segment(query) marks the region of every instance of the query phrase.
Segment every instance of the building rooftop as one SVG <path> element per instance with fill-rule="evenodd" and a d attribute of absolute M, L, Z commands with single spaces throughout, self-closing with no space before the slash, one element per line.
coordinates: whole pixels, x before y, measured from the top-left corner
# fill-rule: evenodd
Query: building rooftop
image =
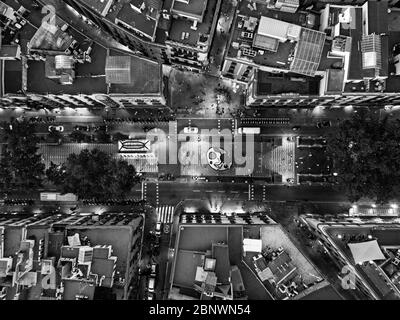
<path fill-rule="evenodd" d="M 66 23 L 60 19 L 61 18 L 56 17 L 54 26 L 47 24 L 42 24 L 36 32 L 32 38 L 29 43 L 29 48 L 37 50 L 47 51 L 64 52 L 69 48 L 74 38 L 71 34 L 61 30 L 61 27 Z"/>
<path fill-rule="evenodd" d="M 203 20 L 204 14 L 206 10 L 208 0 L 173 0 L 173 3 L 171 8 L 171 12 L 174 14 L 180 15 L 180 16 L 195 20 L 201 23 Z"/>
<path fill-rule="evenodd" d="M 319 66 L 322 59 L 326 58 L 323 54 L 325 46 L 325 33 L 315 30 L 318 26 L 318 18 L 311 23 L 311 19 L 308 19 L 310 13 L 304 12 L 293 14 L 269 9 L 267 5 L 256 3 L 256 9 L 254 9 L 254 4 L 243 0 L 239 6 L 239 12 L 236 18 L 228 52 L 228 58 L 237 58 L 250 64 L 255 64 L 270 67 L 277 70 L 281 69 L 308 76 L 314 76 Z"/>
<path fill-rule="evenodd" d="M 150 60 L 135 56 L 121 56 L 114 52 L 110 52 L 111 55 L 107 57 L 105 70 L 106 74 L 106 81 L 109 86 L 109 92 L 113 94 L 122 94 L 126 93 L 139 94 L 158 94 L 162 93 L 162 66 L 158 63 Z"/>
<path fill-rule="evenodd" d="M 183 294 L 188 294 L 202 300 L 208 296 L 203 294 L 209 290 L 213 291 L 214 297 L 231 296 L 231 295 L 242 294 L 246 286 L 246 281 L 251 274 L 245 266 L 240 264 L 241 258 L 241 246 L 242 236 L 241 227 L 237 226 L 193 225 L 181 224 L 175 247 L 176 252 L 171 281 L 171 288 L 177 289 Z M 231 273 L 234 269 L 235 287 L 241 289 L 236 293 L 226 289 L 231 287 L 224 287 L 232 281 Z M 215 268 L 210 268 L 211 265 L 210 260 L 215 260 Z M 186 290 L 188 289 L 193 290 L 192 294 Z M 231 266 L 238 265 L 237 269 Z M 216 284 L 213 278 L 216 277 Z M 237 272 L 241 273 L 240 277 Z"/>
<path fill-rule="evenodd" d="M 363 5 L 368 7 L 367 14 L 368 12 L 368 28 L 367 33 L 373 33 L 380 34 L 387 33 L 388 29 L 388 1 L 369 0 Z"/>
<path fill-rule="evenodd" d="M 49 74 L 46 70 L 46 63 L 42 61 L 28 61 L 28 86 L 27 90 L 29 93 L 46 94 L 103 94 L 114 94 L 151 95 L 162 94 L 162 81 L 161 66 L 159 63 L 140 57 L 128 55 L 124 55 L 116 51 L 109 51 L 98 45 L 94 44 L 91 53 L 91 62 L 79 63 L 75 63 L 73 70 L 76 77 L 71 84 L 64 85 L 55 80 L 48 78 Z"/>
<path fill-rule="evenodd" d="M 258 268 L 266 270 L 279 281 L 285 283 L 291 279 L 296 278 L 299 283 L 298 290 L 302 291 L 313 286 L 317 283 L 319 273 L 294 245 L 279 225 L 275 224 L 260 224 L 256 225 L 238 224 L 193 224 L 181 223 L 177 237 L 175 247 L 176 256 L 171 277 L 171 292 L 178 290 L 181 294 L 188 288 L 193 287 L 194 278 L 205 281 L 206 277 L 205 270 L 215 273 L 219 283 L 228 283 L 228 275 L 232 280 L 232 270 L 237 268 L 240 272 L 242 280 L 240 281 L 242 289 L 249 299 L 271 299 L 277 289 L 268 282 L 261 282 L 253 263 L 255 257 L 261 256 L 261 252 L 244 251 L 247 242 L 243 239 L 262 241 L 262 252 L 266 248 L 274 248 L 281 253 L 278 258 L 267 262 L 264 258 L 258 261 Z M 206 268 L 208 258 L 215 259 L 215 268 Z M 195 289 L 200 291 L 201 285 L 195 281 Z M 305 287 L 301 283 L 300 278 L 309 286 Z M 280 299 L 285 297 L 278 294 L 276 298 Z M 216 291 L 223 290 L 217 286 Z M 305 293 L 315 291 L 311 289 Z M 319 286 L 315 286 L 316 291 Z"/>
<path fill-rule="evenodd" d="M 200 0 L 195 2 L 206 5 L 206 8 L 202 19 L 195 23 L 194 21 L 180 16 L 172 19 L 168 38 L 169 40 L 191 46 L 200 48 L 203 47 L 208 46 L 211 41 L 210 36 L 212 32 L 213 23 L 219 1 L 212 1 Z M 175 1 L 174 4 L 179 2 L 180 1 Z"/>
<path fill-rule="evenodd" d="M 102 15 L 102 16 L 106 16 L 112 5 L 114 1 L 115 0 L 82 0 L 83 3 L 94 11 Z"/>
<path fill-rule="evenodd" d="M 45 62 L 41 61 L 28 61 L 28 86 L 27 91 L 31 93 L 44 94 L 50 93 L 55 94 L 80 94 L 107 93 L 107 86 L 104 75 L 106 56 L 107 58 L 107 50 L 95 44 L 91 54 L 92 60 L 91 64 L 87 62 L 83 64 L 79 63 L 75 64 L 75 73 L 76 77 L 74 81 L 71 85 L 63 85 L 56 81 L 50 79 L 46 77 L 45 68 Z"/>
<path fill-rule="evenodd" d="M 398 237 L 400 230 L 400 226 L 390 225 L 391 226 L 378 225 L 372 222 L 359 225 L 350 224 L 348 225 L 338 225 L 334 223 L 327 223 L 324 227 L 331 240 L 340 250 L 355 267 L 360 274 L 376 294 L 382 299 L 400 299 L 400 294 L 395 292 L 392 287 L 393 284 L 397 285 L 396 281 L 391 283 L 384 274 L 381 267 L 385 264 L 385 260 L 391 258 L 386 248 L 395 247 L 398 241 L 391 242 L 392 239 L 397 239 L 393 235 L 397 234 Z M 356 264 L 351 250 L 349 244 L 361 243 L 372 239 L 376 240 L 381 249 L 384 254 L 384 259 L 375 259 L 373 263 L 368 262 Z"/>
<path fill-rule="evenodd" d="M 142 35 L 148 38 L 153 41 L 155 38 L 156 30 L 158 22 L 158 13 L 155 17 L 151 15 L 151 12 L 146 11 L 150 10 L 145 4 L 144 9 L 138 8 L 137 6 L 141 1 L 132 1 L 123 5 L 116 16 L 115 22 L 121 24 L 128 29 L 132 29 Z M 144 3 L 142 0 L 142 5 Z"/>
<path fill-rule="evenodd" d="M 303 77 L 296 74 L 284 74 L 278 75 L 259 70 L 257 72 L 257 85 L 255 89 L 256 96 L 262 96 L 282 94 L 287 94 L 291 93 L 293 94 L 318 95 L 320 77 Z"/>
<path fill-rule="evenodd" d="M 229 249 L 228 245 L 226 244 L 219 244 L 213 243 L 212 246 L 212 256 L 216 261 L 215 273 L 217 277 L 219 282 L 223 284 L 228 284 L 229 282 L 230 272 Z"/>
<path fill-rule="evenodd" d="M 0 220 L 0 255 L 12 257 L 12 261 L 22 259 L 20 264 L 13 263 L 10 268 L 3 269 L 0 273 L 0 286 L 8 286 L 8 282 L 15 277 L 15 273 L 23 271 L 25 275 L 17 280 L 22 287 L 6 289 L 7 299 L 15 299 L 15 294 L 20 294 L 20 299 L 32 300 L 39 300 L 43 296 L 53 300 L 57 299 L 57 290 L 63 281 L 66 290 L 60 296 L 64 299 L 76 300 L 76 296 L 91 300 L 95 295 L 104 299 L 104 294 L 115 295 L 120 298 L 127 297 L 128 287 L 134 274 L 134 266 L 137 260 L 138 246 L 134 245 L 141 236 L 141 232 L 135 232 L 143 227 L 143 216 L 135 213 L 105 213 L 101 215 L 91 214 L 78 214 L 74 215 L 58 214 L 23 214 L 17 215 L 3 214 Z M 54 290 L 42 287 L 42 280 L 53 266 L 61 277 L 57 277 Z M 82 290 L 82 282 L 90 284 L 90 291 Z M 96 290 L 100 287 L 110 290 Z"/>

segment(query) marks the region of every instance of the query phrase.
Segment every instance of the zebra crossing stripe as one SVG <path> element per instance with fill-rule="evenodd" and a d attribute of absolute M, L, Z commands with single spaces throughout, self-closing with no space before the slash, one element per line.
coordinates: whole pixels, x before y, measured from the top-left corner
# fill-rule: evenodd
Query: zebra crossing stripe
<path fill-rule="evenodd" d="M 173 218 L 174 207 L 172 206 L 160 206 L 162 207 L 157 207 L 156 211 L 157 213 L 157 221 L 160 222 L 168 224 L 172 222 Z"/>

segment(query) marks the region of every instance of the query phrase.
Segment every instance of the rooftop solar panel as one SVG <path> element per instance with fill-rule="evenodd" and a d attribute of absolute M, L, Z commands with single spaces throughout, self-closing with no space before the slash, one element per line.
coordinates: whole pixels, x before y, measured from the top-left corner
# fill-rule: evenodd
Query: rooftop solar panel
<path fill-rule="evenodd" d="M 301 74 L 308 76 L 314 76 L 318 68 L 320 61 L 324 45 L 326 35 L 325 33 L 309 29 L 303 28 L 301 34 L 290 69 L 293 72 Z"/>

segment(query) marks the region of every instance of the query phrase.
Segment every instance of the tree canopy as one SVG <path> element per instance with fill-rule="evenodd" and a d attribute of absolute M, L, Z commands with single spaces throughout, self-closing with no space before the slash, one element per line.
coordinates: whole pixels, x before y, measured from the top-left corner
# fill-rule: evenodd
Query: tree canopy
<path fill-rule="evenodd" d="M 336 178 L 340 186 L 346 190 L 350 201 L 354 202 L 364 197 L 375 201 L 379 203 L 386 203 L 394 199 L 398 199 L 400 194 L 400 122 L 384 119 L 380 121 L 368 118 L 366 113 L 362 112 L 354 115 L 352 119 L 348 120 L 342 122 L 337 130 L 328 139 L 328 145 L 327 150 L 334 160 L 334 170 L 337 174 Z"/>
<path fill-rule="evenodd" d="M 134 166 L 128 164 L 126 161 L 114 159 L 109 155 L 97 149 L 92 150 L 84 150 L 79 154 L 73 154 L 69 156 L 65 164 L 59 166 L 52 164 L 46 173 L 49 180 L 60 187 L 64 193 L 73 193 L 82 199 L 90 199 L 95 198 L 100 199 L 121 198 L 125 197 L 140 180 Z"/>
<path fill-rule="evenodd" d="M 0 164 L 0 189 L 5 190 L 13 189 L 24 190 L 32 190 L 41 186 L 45 167 L 41 160 L 41 155 L 37 154 L 37 144 L 38 140 L 35 134 L 34 125 L 24 120 L 14 120 L 9 123 L 3 123 L 6 144 L 2 148 Z"/>

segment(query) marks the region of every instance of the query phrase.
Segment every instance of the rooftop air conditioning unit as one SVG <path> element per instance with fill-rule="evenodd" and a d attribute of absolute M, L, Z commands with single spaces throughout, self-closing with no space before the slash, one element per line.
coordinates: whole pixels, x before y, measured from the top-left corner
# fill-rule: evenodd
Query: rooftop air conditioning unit
<path fill-rule="evenodd" d="M 79 248 L 78 261 L 80 263 L 84 263 L 91 262 L 93 258 L 93 249 L 94 248 L 86 246 L 88 247 L 81 247 Z"/>

